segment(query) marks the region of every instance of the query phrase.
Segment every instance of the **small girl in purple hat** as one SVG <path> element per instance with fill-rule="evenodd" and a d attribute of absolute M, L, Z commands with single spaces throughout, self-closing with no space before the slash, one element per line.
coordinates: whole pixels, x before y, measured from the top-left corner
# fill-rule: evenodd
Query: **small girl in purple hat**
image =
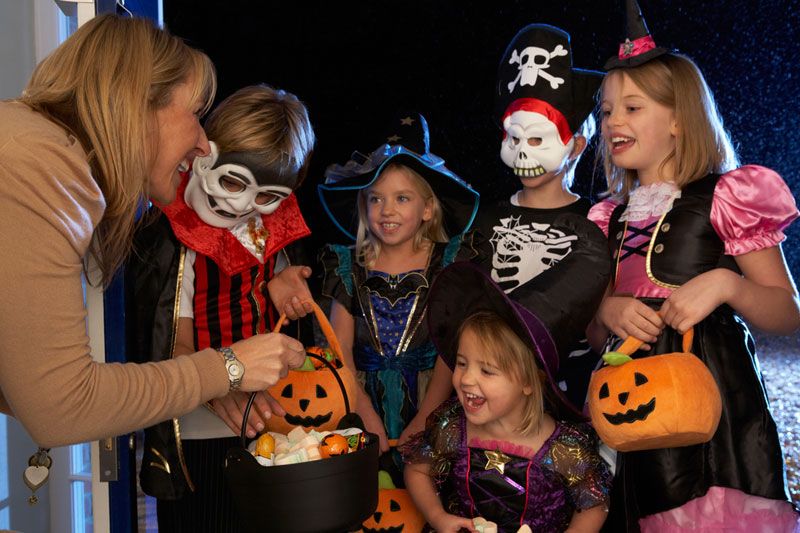
<path fill-rule="evenodd" d="M 455 263 L 441 272 L 430 294 L 429 330 L 440 353 L 453 370 L 452 382 L 458 398 L 444 403 L 429 418 L 425 430 L 413 436 L 401 449 L 406 463 L 405 474 L 406 487 L 430 526 L 438 532 L 476 531 L 472 519 L 479 516 L 496 523 L 500 532 L 515 532 L 524 524 L 536 531 L 598 531 L 605 520 L 611 476 L 597 451 L 597 435 L 567 403 L 552 379 L 558 365 L 557 351 L 547 327 L 532 313 L 510 301 L 498 286 L 471 263 Z"/>

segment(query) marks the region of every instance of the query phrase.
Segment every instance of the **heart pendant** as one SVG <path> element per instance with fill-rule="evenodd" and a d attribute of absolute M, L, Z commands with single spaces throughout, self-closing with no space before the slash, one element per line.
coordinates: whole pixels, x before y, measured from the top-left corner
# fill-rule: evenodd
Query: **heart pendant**
<path fill-rule="evenodd" d="M 29 466 L 24 470 L 23 478 L 26 485 L 33 491 L 35 491 L 46 483 L 49 476 L 49 469 L 43 466 Z"/>

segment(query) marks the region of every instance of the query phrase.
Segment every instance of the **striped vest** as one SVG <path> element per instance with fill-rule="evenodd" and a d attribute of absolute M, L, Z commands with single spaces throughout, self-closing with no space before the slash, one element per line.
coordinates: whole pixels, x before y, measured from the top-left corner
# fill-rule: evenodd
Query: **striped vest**
<path fill-rule="evenodd" d="M 267 283 L 274 275 L 275 256 L 271 256 L 264 265 L 260 264 L 229 277 L 208 257 L 198 253 L 195 262 L 195 291 L 193 300 L 194 314 L 194 338 L 196 349 L 201 350 L 208 347 L 228 346 L 237 341 L 257 334 L 271 331 L 277 319 L 276 311 L 271 303 L 267 289 Z"/>

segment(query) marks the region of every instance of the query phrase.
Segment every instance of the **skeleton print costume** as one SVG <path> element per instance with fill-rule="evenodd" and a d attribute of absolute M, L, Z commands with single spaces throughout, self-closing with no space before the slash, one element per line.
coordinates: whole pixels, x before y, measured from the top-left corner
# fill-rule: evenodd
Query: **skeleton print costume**
<path fill-rule="evenodd" d="M 590 374 L 599 356 L 591 351 L 585 339 L 585 330 L 602 298 L 610 276 L 610 260 L 602 234 L 585 218 L 591 204 L 584 198 L 564 207 L 539 209 L 520 206 L 515 194 L 510 200 L 481 208 L 476 224 L 481 237 L 483 264 L 493 280 L 513 299 L 541 316 L 555 333 L 560 360 L 557 382 L 572 403 L 579 407 L 583 405 Z M 602 78 L 602 73 L 573 68 L 569 34 L 557 28 L 540 24 L 531 24 L 519 31 L 506 50 L 500 63 L 496 88 L 496 116 L 503 130 L 500 157 L 520 180 L 534 180 L 548 173 L 567 173 L 563 165 L 574 146 L 574 136 L 588 119 L 595 104 L 593 96 Z"/>
<path fill-rule="evenodd" d="M 481 209 L 475 227 L 481 236 L 481 258 L 492 279 L 513 299 L 525 306 L 558 321 L 557 314 L 569 315 L 559 320 L 568 323 L 565 331 L 557 333 L 561 363 L 555 380 L 574 406 L 583 406 L 591 372 L 597 361 L 598 355 L 590 349 L 583 333 L 601 298 L 610 274 L 610 260 L 603 235 L 586 217 L 590 207 L 588 200 L 582 199 L 564 207 L 551 209 L 539 209 L 519 206 L 515 197 Z M 544 305 L 551 308 L 539 311 Z"/>

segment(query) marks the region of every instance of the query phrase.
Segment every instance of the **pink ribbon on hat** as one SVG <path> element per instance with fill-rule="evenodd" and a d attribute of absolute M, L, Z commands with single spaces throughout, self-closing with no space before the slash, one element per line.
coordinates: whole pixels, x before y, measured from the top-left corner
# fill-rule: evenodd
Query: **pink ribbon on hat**
<path fill-rule="evenodd" d="M 656 48 L 655 42 L 651 36 L 649 35 L 631 41 L 628 39 L 624 42 L 620 44 L 618 56 L 621 59 L 639 55 Z"/>

